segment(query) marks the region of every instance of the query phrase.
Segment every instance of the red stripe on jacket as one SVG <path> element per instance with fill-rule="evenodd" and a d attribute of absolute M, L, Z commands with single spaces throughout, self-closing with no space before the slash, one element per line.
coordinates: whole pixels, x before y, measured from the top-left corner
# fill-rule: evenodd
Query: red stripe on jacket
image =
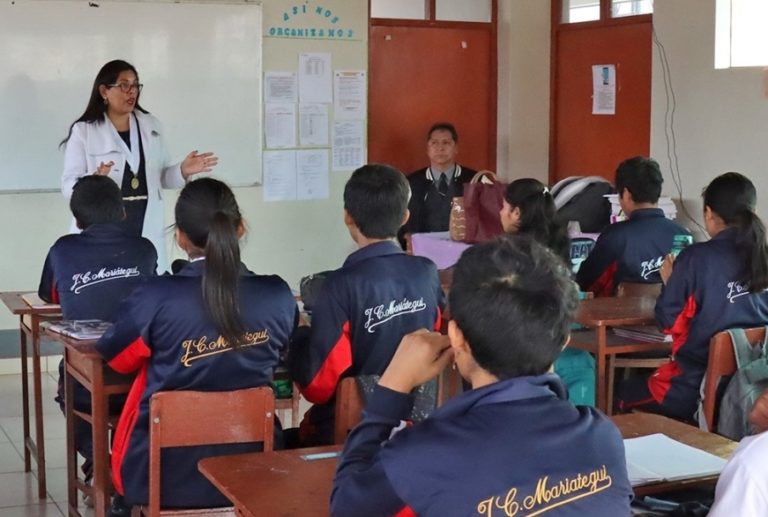
<path fill-rule="evenodd" d="M 394 517 L 417 517 L 417 514 L 408 506 L 406 506 L 395 515 Z"/>
<path fill-rule="evenodd" d="M 148 364 L 145 363 L 141 368 L 130 390 L 124 407 L 119 419 L 114 435 L 112 450 L 111 464 L 112 472 L 112 480 L 116 490 L 120 495 L 125 495 L 122 479 L 121 470 L 122 465 L 130 440 L 131 436 L 140 412 L 139 407 L 142 396 L 146 386 Z"/>
<path fill-rule="evenodd" d="M 672 354 L 672 360 L 658 368 L 648 379 L 648 387 L 651 394 L 656 401 L 661 403 L 664 399 L 672 384 L 673 379 L 684 373 L 674 358 L 675 355 L 683 345 L 687 342 L 690 329 L 690 324 L 697 311 L 697 305 L 693 295 L 690 295 L 684 307 L 675 320 L 672 326 L 661 331 L 665 333 L 673 335 Z"/>
<path fill-rule="evenodd" d="M 151 355 L 151 351 L 144 341 L 142 337 L 139 337 L 118 354 L 107 363 L 112 369 L 120 373 L 126 374 L 134 371 L 143 366 Z"/>
<path fill-rule="evenodd" d="M 440 308 L 441 307 L 437 307 L 437 314 L 434 326 L 434 331 L 437 332 L 441 332 L 443 329 L 442 312 Z"/>
<path fill-rule="evenodd" d="M 60 300 L 59 293 L 57 289 L 56 284 L 54 283 L 51 288 L 50 297 L 50 303 L 56 304 L 60 304 Z"/>
<path fill-rule="evenodd" d="M 615 289 L 614 279 L 618 266 L 618 262 L 613 262 L 589 287 L 587 290 L 593 292 L 596 297 L 600 297 L 613 296 Z"/>
<path fill-rule="evenodd" d="M 351 344 L 350 333 L 350 325 L 347 320 L 342 327 L 342 331 L 341 335 L 330 351 L 321 367 L 310 383 L 301 391 L 308 401 L 318 404 L 323 404 L 332 398 L 335 392 L 337 384 L 342 375 L 352 364 Z"/>

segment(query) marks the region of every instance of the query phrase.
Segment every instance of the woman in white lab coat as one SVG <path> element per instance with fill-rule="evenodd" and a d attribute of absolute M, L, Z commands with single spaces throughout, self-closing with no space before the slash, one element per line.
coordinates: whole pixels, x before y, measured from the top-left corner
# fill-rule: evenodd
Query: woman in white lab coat
<path fill-rule="evenodd" d="M 192 150 L 181 163 L 171 164 L 166 150 L 163 130 L 158 120 L 139 105 L 139 98 L 143 85 L 139 83 L 138 73 L 132 65 L 122 60 L 113 60 L 104 65 L 96 76 L 85 112 L 71 125 L 67 136 L 61 143 L 65 148 L 64 170 L 62 177 L 62 193 L 69 199 L 73 186 L 81 176 L 93 174 L 110 176 L 121 188 L 126 209 L 125 227 L 128 232 L 148 238 L 158 251 L 158 270 L 163 272 L 167 267 L 164 238 L 164 210 L 162 200 L 162 188 L 180 188 L 191 175 L 211 171 L 219 159 L 212 153 L 200 153 Z M 72 232 L 78 231 L 73 223 Z"/>

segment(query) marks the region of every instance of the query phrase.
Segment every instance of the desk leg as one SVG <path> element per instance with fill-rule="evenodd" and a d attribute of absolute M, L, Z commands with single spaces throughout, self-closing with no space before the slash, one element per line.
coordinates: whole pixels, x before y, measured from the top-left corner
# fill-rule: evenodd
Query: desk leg
<path fill-rule="evenodd" d="M 606 332 L 606 326 L 600 326 L 597 328 L 598 340 L 598 345 L 596 357 L 596 368 L 597 384 L 596 386 L 597 408 L 610 415 L 610 408 L 605 407 L 607 403 L 606 374 L 607 369 L 606 360 L 607 355 Z"/>
<path fill-rule="evenodd" d="M 23 439 L 24 471 L 27 472 L 31 471 L 31 459 L 29 447 L 27 446 L 30 436 L 30 422 L 29 399 L 28 367 L 27 356 L 27 336 L 25 327 L 22 318 L 20 318 L 20 349 L 21 369 L 22 391 L 23 427 Z"/>
<path fill-rule="evenodd" d="M 94 470 L 93 481 L 94 509 L 96 517 L 103 517 L 109 513 L 111 489 L 108 435 L 108 398 L 104 396 L 104 386 L 101 360 L 92 366 L 94 370 L 91 395 L 93 428 L 93 464 Z"/>
<path fill-rule="evenodd" d="M 68 365 L 69 360 L 66 346 L 64 352 L 65 370 L 65 395 L 66 437 L 67 463 L 67 490 L 68 510 L 67 515 L 74 516 L 79 516 L 78 505 L 77 480 L 77 455 L 75 443 L 75 417 L 73 409 L 74 396 L 74 378 L 70 375 Z"/>
<path fill-rule="evenodd" d="M 36 432 L 36 459 L 38 470 L 38 494 L 41 500 L 47 498 L 46 479 L 45 448 L 43 419 L 41 370 L 40 345 L 40 319 L 33 314 L 31 317 L 33 377 L 34 387 L 35 420 Z"/>

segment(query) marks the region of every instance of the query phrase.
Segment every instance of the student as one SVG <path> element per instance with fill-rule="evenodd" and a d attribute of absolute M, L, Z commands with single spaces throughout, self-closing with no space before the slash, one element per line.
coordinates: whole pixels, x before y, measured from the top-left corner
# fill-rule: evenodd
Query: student
<path fill-rule="evenodd" d="M 764 517 L 768 509 L 768 465 L 765 460 L 768 455 L 768 389 L 756 401 L 750 416 L 750 420 L 758 434 L 743 438 L 719 477 L 715 494 L 715 500 L 708 517 Z"/>
<path fill-rule="evenodd" d="M 87 176 L 79 179 L 74 186 L 69 206 L 82 233 L 63 236 L 50 248 L 45 261 L 38 291 L 39 295 L 44 301 L 61 304 L 63 318 L 68 320 L 95 319 L 114 322 L 120 302 L 144 279 L 155 274 L 157 254 L 150 240 L 129 234 L 122 223 L 125 215 L 120 189 L 114 181 L 104 176 Z M 83 469 L 87 483 L 91 478 L 92 440 L 91 426 L 81 419 L 76 419 L 75 441 L 78 452 L 86 459 Z M 80 411 L 91 413 L 90 394 L 83 386 L 75 382 L 74 408 Z M 63 361 L 59 364 L 59 387 L 57 399 L 63 412 L 64 408 Z"/>
<path fill-rule="evenodd" d="M 690 235 L 686 229 L 665 217 L 664 213 L 658 206 L 663 180 L 658 163 L 654 159 L 638 156 L 624 161 L 617 167 L 615 183 L 622 211 L 627 215 L 628 220 L 611 225 L 600 235 L 594 248 L 580 267 L 577 276 L 577 281 L 582 290 L 594 292 L 596 296 L 612 296 L 620 282 L 661 283 L 659 271 L 664 258 L 671 250 L 675 235 Z"/>
<path fill-rule="evenodd" d="M 650 378 L 640 377 L 629 379 L 620 384 L 617 390 L 619 409 L 626 410 L 638 408 L 689 421 L 693 419 L 699 394 L 699 388 L 707 366 L 710 339 L 716 332 L 735 327 L 752 327 L 768 324 L 768 248 L 764 224 L 755 213 L 756 191 L 751 181 L 740 173 L 729 172 L 714 179 L 705 189 L 703 195 L 705 227 L 712 240 L 687 247 L 675 260 L 669 255 L 660 274 L 665 285 L 656 304 L 656 321 L 664 332 L 673 336 L 672 359 L 653 373 Z"/>
<path fill-rule="evenodd" d="M 554 201 L 546 185 L 532 178 L 522 178 L 514 181 L 507 186 L 500 214 L 501 225 L 507 234 L 528 235 L 552 251 L 570 266 L 570 242 L 566 226 L 558 217 Z M 588 352 L 566 347 L 554 363 L 555 372 L 560 376 L 568 390 L 570 400 L 575 404 L 594 405 L 595 401 L 594 390 L 595 368 L 594 358 Z"/>
<path fill-rule="evenodd" d="M 577 292 L 567 268 L 554 254 L 528 237 L 502 237 L 466 250 L 457 264 L 449 298 L 452 315 L 447 336 L 425 332 L 406 335 L 367 405 L 362 421 L 350 434 L 338 467 L 331 499 L 331 513 L 335 516 L 354 516 L 535 515 L 546 512 L 546 516 L 583 515 L 610 517 L 629 515 L 632 492 L 627 475 L 622 438 L 616 426 L 596 409 L 570 405 L 557 376 L 547 372 L 567 341 L 577 302 Z M 410 390 L 440 373 L 452 360 L 472 389 L 447 402 L 425 421 L 393 434 L 393 430 L 408 415 L 413 402 Z"/>
<path fill-rule="evenodd" d="M 139 287 L 121 306 L 117 322 L 97 343 L 97 348 L 112 368 L 121 373 L 138 372 L 116 430 L 112 451 L 112 481 L 127 505 L 147 504 L 148 500 L 149 446 L 149 399 L 155 392 L 173 390 L 227 391 L 268 385 L 297 318 L 296 304 L 286 283 L 277 276 L 260 276 L 249 272 L 240 261 L 239 240 L 246 230 L 234 195 L 224 183 L 210 178 L 190 182 L 182 189 L 175 207 L 176 241 L 191 260 L 177 275 L 156 277 Z M 231 504 L 197 470 L 198 459 L 213 455 L 258 450 L 257 446 L 223 446 L 219 445 L 164 451 L 161 503 L 163 507 L 211 507 Z M 116 498 L 112 510 L 122 510 L 120 498 Z"/>
<path fill-rule="evenodd" d="M 449 226 L 451 203 L 453 197 L 463 196 L 463 185 L 471 180 L 476 171 L 460 165 L 455 162 L 459 149 L 459 135 L 451 123 L 441 122 L 433 125 L 427 133 L 427 155 L 430 161 L 430 166 L 411 173 L 408 177 L 412 195 L 409 204 L 410 218 L 400 233 L 402 244 L 404 240 L 404 234 L 447 231 Z"/>
<path fill-rule="evenodd" d="M 398 230 L 408 217 L 408 183 L 400 171 L 385 165 L 366 165 L 355 171 L 344 188 L 344 221 L 359 250 L 350 255 L 341 268 L 326 278 L 312 312 L 311 329 L 301 328 L 292 343 L 290 361 L 294 378 L 307 400 L 316 404 L 306 415 L 301 427 L 301 439 L 304 444 L 331 443 L 333 436 L 335 390 L 342 377 L 381 374 L 389 363 L 402 336 L 419 328 L 440 328 L 443 297 L 436 266 L 426 258 L 406 255 L 394 241 Z"/>

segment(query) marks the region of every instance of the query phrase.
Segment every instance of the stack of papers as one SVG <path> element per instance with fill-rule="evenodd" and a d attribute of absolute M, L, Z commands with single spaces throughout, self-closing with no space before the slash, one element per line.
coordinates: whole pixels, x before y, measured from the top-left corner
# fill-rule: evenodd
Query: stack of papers
<path fill-rule="evenodd" d="M 726 463 L 726 460 L 699 449 L 684 444 L 662 434 L 653 434 L 646 436 L 624 440 L 626 460 L 629 477 L 632 487 L 659 482 L 668 482 L 719 475 Z"/>
<path fill-rule="evenodd" d="M 614 327 L 613 330 L 614 334 L 621 337 L 628 338 L 640 341 L 664 343 L 672 343 L 672 336 L 660 332 L 656 327 L 648 325 L 640 325 L 638 326 L 624 326 Z"/>
<path fill-rule="evenodd" d="M 99 320 L 62 320 L 47 324 L 47 328 L 52 331 L 79 340 L 92 340 L 97 339 L 111 326 L 110 322 Z"/>

